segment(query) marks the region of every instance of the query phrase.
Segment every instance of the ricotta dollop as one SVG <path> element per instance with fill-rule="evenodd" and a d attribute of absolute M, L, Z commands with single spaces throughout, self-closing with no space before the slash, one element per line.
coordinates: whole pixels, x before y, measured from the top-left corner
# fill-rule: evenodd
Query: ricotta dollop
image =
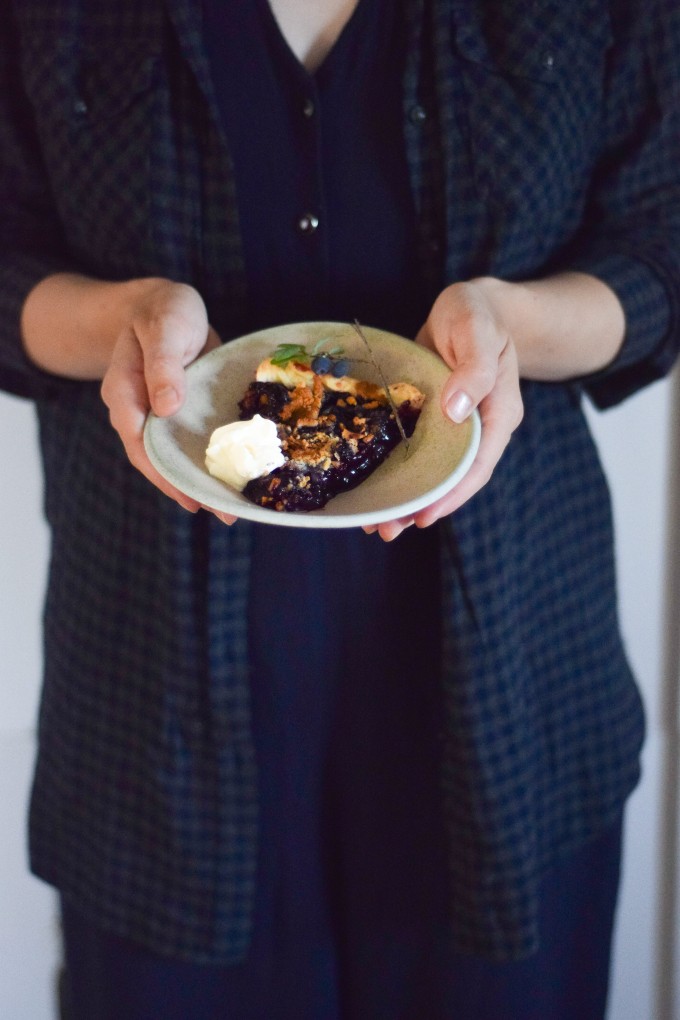
<path fill-rule="evenodd" d="M 210 474 L 241 492 L 249 481 L 264 476 L 285 462 L 275 423 L 257 414 L 247 421 L 238 421 L 218 427 L 212 434 L 206 452 L 206 466 Z"/>

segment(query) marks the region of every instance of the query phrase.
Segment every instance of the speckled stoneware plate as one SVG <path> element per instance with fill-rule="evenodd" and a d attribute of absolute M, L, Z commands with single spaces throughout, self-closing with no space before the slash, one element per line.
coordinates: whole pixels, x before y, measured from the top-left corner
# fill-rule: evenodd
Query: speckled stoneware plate
<path fill-rule="evenodd" d="M 387 382 L 411 382 L 426 394 L 426 401 L 407 451 L 403 442 L 373 474 L 355 489 L 333 498 L 323 510 L 295 513 L 278 512 L 251 504 L 243 495 L 210 475 L 205 467 L 205 451 L 213 429 L 238 419 L 238 403 L 253 378 L 258 363 L 271 354 L 280 342 L 301 343 L 311 349 L 318 340 L 328 340 L 328 346 L 340 345 L 351 363 L 351 374 L 376 382 L 381 382 L 362 341 L 350 324 L 326 322 L 304 322 L 267 329 L 231 341 L 205 355 L 188 368 L 188 397 L 179 413 L 167 419 L 149 415 L 144 436 L 148 456 L 161 474 L 182 492 L 213 509 L 255 521 L 289 527 L 332 528 L 363 526 L 403 517 L 425 507 L 449 491 L 466 474 L 476 455 L 481 433 L 480 419 L 476 412 L 462 425 L 451 424 L 442 414 L 439 395 L 449 372 L 442 360 L 428 350 L 404 338 L 369 327 L 362 327 Z"/>

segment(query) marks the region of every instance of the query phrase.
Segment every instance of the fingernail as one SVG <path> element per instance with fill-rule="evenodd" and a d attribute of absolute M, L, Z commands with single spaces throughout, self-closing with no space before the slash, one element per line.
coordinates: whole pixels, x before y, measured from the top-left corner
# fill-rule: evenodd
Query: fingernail
<path fill-rule="evenodd" d="M 472 409 L 472 402 L 469 396 L 463 391 L 457 391 L 447 400 L 446 409 L 447 414 L 452 421 L 456 423 L 462 423 L 469 415 Z"/>

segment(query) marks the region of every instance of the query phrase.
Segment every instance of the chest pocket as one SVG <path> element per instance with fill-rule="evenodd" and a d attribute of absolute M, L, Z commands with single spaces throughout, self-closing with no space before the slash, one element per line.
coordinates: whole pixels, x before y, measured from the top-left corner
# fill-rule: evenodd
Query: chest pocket
<path fill-rule="evenodd" d="M 500 0 L 475 4 L 454 0 L 453 46 L 466 98 L 462 115 L 477 187 L 498 228 L 515 231 L 516 243 L 542 247 L 547 253 L 579 220 L 591 169 L 601 141 L 601 121 L 606 53 L 611 40 L 611 28 L 604 0 Z"/>
<path fill-rule="evenodd" d="M 144 38 L 124 40 L 102 58 L 61 41 L 57 44 L 34 39 L 25 52 L 25 79 L 34 110 L 48 174 L 65 232 L 74 254 L 86 257 L 88 266 L 110 276 L 126 274 L 139 264 L 147 243 L 150 172 L 155 92 L 155 73 L 158 59 Z"/>

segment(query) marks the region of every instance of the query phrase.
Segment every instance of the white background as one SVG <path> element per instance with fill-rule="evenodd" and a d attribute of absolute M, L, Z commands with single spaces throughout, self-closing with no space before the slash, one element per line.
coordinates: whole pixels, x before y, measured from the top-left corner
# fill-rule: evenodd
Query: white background
<path fill-rule="evenodd" d="M 677 826 L 677 735 L 678 621 L 680 617 L 680 514 L 674 507 L 680 487 L 680 421 L 677 380 L 657 383 L 619 408 L 591 417 L 614 495 L 623 629 L 629 653 L 641 685 L 649 716 L 643 780 L 629 806 L 622 898 L 619 911 L 609 1020 L 679 1020 L 680 1000 L 674 1001 L 674 977 L 680 957 L 675 889 Z M 25 842 L 25 812 L 34 748 L 34 733 L 41 668 L 40 617 L 49 542 L 41 511 L 41 489 L 33 409 L 28 403 L 0 394 L 0 1017 L 10 1020 L 56 1020 L 55 984 L 59 961 L 58 928 L 53 893 L 27 873 Z"/>

